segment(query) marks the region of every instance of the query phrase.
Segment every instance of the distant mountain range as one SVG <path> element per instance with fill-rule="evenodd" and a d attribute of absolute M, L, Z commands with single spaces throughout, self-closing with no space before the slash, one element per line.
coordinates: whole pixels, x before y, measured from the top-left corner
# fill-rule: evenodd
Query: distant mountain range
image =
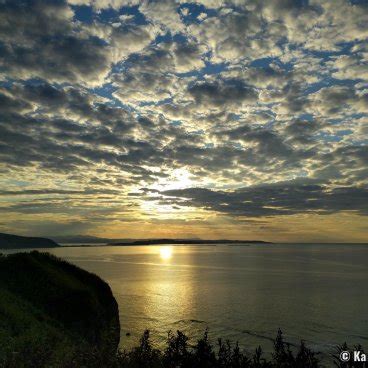
<path fill-rule="evenodd" d="M 47 238 L 37 237 L 27 237 L 8 234 L 0 233 L 0 249 L 11 249 L 34 248 L 48 248 L 59 247 L 60 245 L 53 240 Z"/>

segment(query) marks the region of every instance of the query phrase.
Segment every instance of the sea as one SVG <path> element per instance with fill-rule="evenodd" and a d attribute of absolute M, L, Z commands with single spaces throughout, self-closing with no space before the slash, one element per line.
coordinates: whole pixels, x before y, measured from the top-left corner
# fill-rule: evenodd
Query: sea
<path fill-rule="evenodd" d="M 336 351 L 336 346 L 345 342 L 351 345 L 360 344 L 368 351 L 368 245 L 362 244 L 254 244 L 250 245 L 184 245 L 142 246 L 78 246 L 43 249 L 101 277 L 109 284 L 119 305 L 121 329 L 121 348 L 129 350 L 136 345 L 145 329 L 150 329 L 152 343 L 158 348 L 163 348 L 170 330 L 174 333 L 179 330 L 187 334 L 192 344 L 207 330 L 211 339 L 215 345 L 218 338 L 227 339 L 234 343 L 238 341 L 241 348 L 252 353 L 260 344 L 267 355 L 270 351 L 278 329 L 282 330 L 285 339 L 292 347 L 304 340 L 307 346 L 319 352 L 322 360 Z"/>

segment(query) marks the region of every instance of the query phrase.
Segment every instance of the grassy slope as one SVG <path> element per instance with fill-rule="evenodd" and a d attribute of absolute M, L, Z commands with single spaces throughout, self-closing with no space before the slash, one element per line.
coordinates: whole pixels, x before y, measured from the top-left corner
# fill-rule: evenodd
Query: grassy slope
<path fill-rule="evenodd" d="M 49 255 L 36 252 L 22 253 L 0 257 L 0 357 L 15 352 L 32 355 L 32 351 L 42 350 L 42 355 L 62 356 L 78 346 L 100 346 L 107 344 L 112 349 L 116 349 L 119 339 L 118 307 L 108 285 L 96 276 Z"/>

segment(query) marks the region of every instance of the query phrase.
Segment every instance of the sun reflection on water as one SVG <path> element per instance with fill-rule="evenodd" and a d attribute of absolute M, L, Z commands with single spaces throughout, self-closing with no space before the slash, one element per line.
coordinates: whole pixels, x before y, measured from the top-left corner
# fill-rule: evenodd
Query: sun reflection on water
<path fill-rule="evenodd" d="M 161 246 L 159 250 L 160 257 L 162 260 L 167 261 L 171 259 L 173 251 L 171 246 Z"/>

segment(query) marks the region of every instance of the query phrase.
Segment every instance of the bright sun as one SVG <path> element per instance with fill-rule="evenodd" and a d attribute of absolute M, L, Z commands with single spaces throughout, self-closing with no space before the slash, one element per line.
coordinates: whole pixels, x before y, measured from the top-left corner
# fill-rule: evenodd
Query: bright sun
<path fill-rule="evenodd" d="M 193 186 L 192 176 L 190 172 L 185 168 L 179 168 L 171 171 L 170 176 L 158 179 L 156 183 L 151 186 L 152 189 L 163 190 L 178 189 L 182 189 L 187 188 Z"/>
<path fill-rule="evenodd" d="M 172 256 L 172 248 L 170 247 L 160 247 L 160 256 L 162 260 L 169 260 Z"/>

